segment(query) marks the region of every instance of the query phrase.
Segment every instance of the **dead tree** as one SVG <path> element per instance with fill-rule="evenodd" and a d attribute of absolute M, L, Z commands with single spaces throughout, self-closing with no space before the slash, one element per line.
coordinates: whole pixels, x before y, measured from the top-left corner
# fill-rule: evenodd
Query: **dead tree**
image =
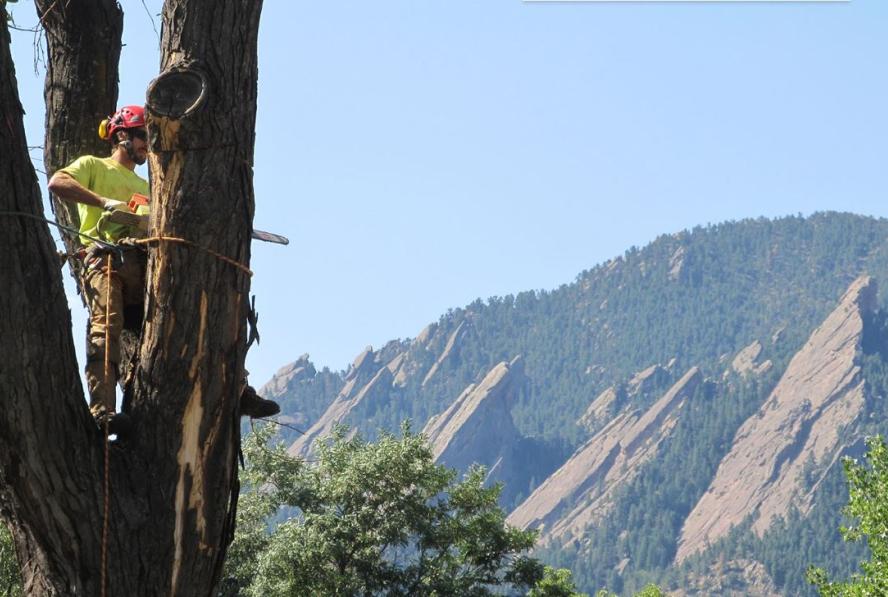
<path fill-rule="evenodd" d="M 134 374 L 124 393 L 135 427 L 132 437 L 109 449 L 110 532 L 107 544 L 108 595 L 212 595 L 232 534 L 237 495 L 238 400 L 246 351 L 246 313 L 249 288 L 250 235 L 253 212 L 252 166 L 256 99 L 256 41 L 261 1 L 225 0 L 211 3 L 168 0 L 164 6 L 161 71 L 148 101 L 153 208 L 151 234 L 161 238 L 150 244 L 145 309 Z M 102 545 L 105 440 L 88 413 L 75 360 L 69 316 L 56 254 L 46 225 L 26 216 L 41 214 L 39 185 L 28 159 L 5 19 L 3 15 L 0 45 L 0 212 L 0 251 L 0 286 L 0 515 L 12 530 L 27 595 L 101 595 Z M 45 19 L 72 2 L 51 3 Z M 73 156 L 63 155 L 53 166 Z"/>

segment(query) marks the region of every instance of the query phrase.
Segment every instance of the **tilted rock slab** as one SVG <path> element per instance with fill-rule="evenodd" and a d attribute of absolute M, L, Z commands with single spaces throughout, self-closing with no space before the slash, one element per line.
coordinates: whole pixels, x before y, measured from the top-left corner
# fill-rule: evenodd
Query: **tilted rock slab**
<path fill-rule="evenodd" d="M 838 431 L 858 418 L 864 406 L 864 384 L 856 359 L 863 331 L 863 315 L 875 306 L 876 284 L 868 275 L 854 281 L 842 298 L 839 305 L 813 333 L 803 348 L 793 357 L 780 381 L 758 412 L 744 423 L 737 432 L 731 450 L 722 461 L 708 490 L 699 501 L 684 524 L 676 557 L 678 563 L 725 535 L 748 515 L 753 514 L 753 529 L 760 537 L 776 516 L 785 516 L 794 504 L 804 515 L 810 510 L 812 495 L 804 491 L 801 480 L 806 461 L 812 460 L 821 478 L 815 480 L 815 488 L 831 465 L 842 453 Z"/>
<path fill-rule="evenodd" d="M 344 421 L 354 408 L 365 400 L 377 397 L 385 399 L 388 395 L 394 380 L 393 371 L 399 367 L 404 356 L 399 354 L 386 365 L 381 366 L 377 359 L 378 355 L 369 347 L 357 357 L 345 378 L 345 384 L 335 399 L 320 418 L 298 439 L 288 449 L 288 453 L 293 457 L 305 458 L 309 456 L 316 441 L 329 436 L 336 425 Z"/>
<path fill-rule="evenodd" d="M 313 364 L 310 362 L 308 354 L 303 354 L 297 361 L 280 368 L 275 374 L 270 381 L 260 388 L 259 395 L 271 399 L 276 400 L 285 395 L 290 390 L 292 385 L 313 378 L 317 373 Z"/>
<path fill-rule="evenodd" d="M 618 397 L 616 389 L 612 386 L 603 391 L 588 407 L 577 423 L 579 425 L 590 431 L 593 431 L 597 422 L 602 421 L 607 415 L 609 409 Z"/>
<path fill-rule="evenodd" d="M 509 363 L 502 362 L 495 366 L 480 383 L 469 385 L 457 399 L 444 412 L 431 418 L 427 423 L 423 431 L 432 447 L 436 461 L 449 467 L 464 471 L 475 463 L 486 465 L 490 472 L 507 478 L 511 470 L 519 464 L 513 460 L 513 450 L 522 437 L 512 422 L 510 411 L 514 396 L 524 378 L 522 357 L 517 357 Z"/>
<path fill-rule="evenodd" d="M 661 444 L 670 434 L 687 399 L 703 380 L 699 368 L 693 367 L 649 409 L 643 413 L 637 410 L 620 414 L 595 435 L 509 515 L 507 523 L 522 528 L 535 528 L 541 531 L 540 541 L 543 545 L 557 542 L 564 545 L 581 536 L 586 528 L 606 515 L 612 505 L 611 497 L 615 490 L 634 479 L 641 465 L 655 457 Z"/>

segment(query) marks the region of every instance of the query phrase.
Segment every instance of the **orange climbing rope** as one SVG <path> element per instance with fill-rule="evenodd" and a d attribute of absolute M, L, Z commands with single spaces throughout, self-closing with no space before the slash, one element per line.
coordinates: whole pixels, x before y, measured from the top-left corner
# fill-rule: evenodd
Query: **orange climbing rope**
<path fill-rule="evenodd" d="M 239 269 L 251 277 L 254 273 L 245 265 L 233 259 L 213 250 L 183 238 L 159 235 L 141 239 L 136 239 L 132 242 L 137 245 L 145 245 L 158 242 L 168 242 L 182 244 L 201 250 Z"/>
<path fill-rule="evenodd" d="M 107 583 L 107 559 L 110 510 L 109 502 L 110 494 L 110 481 L 109 477 L 110 467 L 110 456 L 109 435 L 110 417 L 107 411 L 104 423 L 104 478 L 103 495 L 104 504 L 102 537 L 101 560 L 101 597 L 106 597 Z M 107 254 L 106 269 L 105 341 L 104 360 L 104 382 L 106 389 L 110 379 L 110 307 L 112 264 L 112 254 Z"/>

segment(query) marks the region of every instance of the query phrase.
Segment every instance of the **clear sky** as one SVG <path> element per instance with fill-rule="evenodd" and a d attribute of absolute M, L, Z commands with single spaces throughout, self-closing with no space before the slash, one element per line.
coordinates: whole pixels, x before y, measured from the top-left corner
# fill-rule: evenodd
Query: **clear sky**
<path fill-rule="evenodd" d="M 378 347 L 389 339 L 412 337 L 447 310 L 489 296 L 556 287 L 598 263 L 666 233 L 723 220 L 836 210 L 888 217 L 888 4 L 883 0 L 856 0 L 846 3 L 524 3 L 519 0 L 402 0 L 319 2 L 266 0 L 262 15 L 256 158 L 256 227 L 289 235 L 290 247 L 254 243 L 252 268 L 263 343 L 251 350 L 247 364 L 256 385 L 266 382 L 276 369 L 308 351 L 316 365 L 342 369 L 368 344 Z M 125 24 L 120 103 L 143 103 L 145 87 L 158 70 L 159 0 L 123 0 Z M 30 145 L 43 144 L 42 72 L 34 74 L 33 33 L 12 32 Z M 9 5 L 19 27 L 37 22 L 31 2 Z M 85 315 L 74 298 L 71 302 L 79 348 Z"/>

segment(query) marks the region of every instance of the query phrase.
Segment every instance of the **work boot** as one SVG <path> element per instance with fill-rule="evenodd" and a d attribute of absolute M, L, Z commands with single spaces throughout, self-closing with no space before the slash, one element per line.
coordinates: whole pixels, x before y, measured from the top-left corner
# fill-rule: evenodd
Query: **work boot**
<path fill-rule="evenodd" d="M 108 425 L 108 435 L 115 435 L 120 439 L 128 435 L 132 428 L 132 420 L 126 413 L 116 413 L 115 411 L 106 409 L 103 405 L 93 405 L 90 410 L 100 430 L 104 433 L 106 422 Z"/>
<path fill-rule="evenodd" d="M 246 385 L 241 395 L 240 402 L 240 410 L 241 416 L 248 416 L 252 418 L 265 418 L 277 415 L 280 411 L 280 405 L 274 401 L 259 397 L 254 388 L 250 385 Z"/>

